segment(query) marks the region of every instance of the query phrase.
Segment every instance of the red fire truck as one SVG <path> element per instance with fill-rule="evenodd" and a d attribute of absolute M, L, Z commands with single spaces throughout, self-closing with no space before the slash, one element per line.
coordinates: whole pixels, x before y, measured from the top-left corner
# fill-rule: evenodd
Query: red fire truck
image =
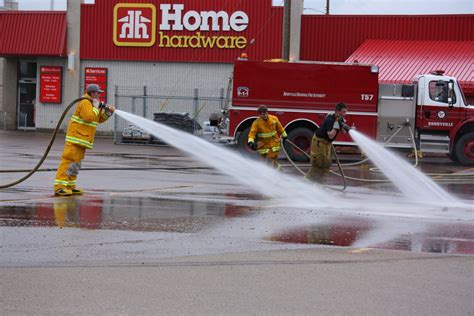
<path fill-rule="evenodd" d="M 349 106 L 348 124 L 356 126 L 357 130 L 383 143 L 390 139 L 388 146 L 402 148 L 412 148 L 414 142 L 418 149 L 425 152 L 445 152 L 454 160 L 467 165 L 474 165 L 474 106 L 468 104 L 456 78 L 444 75 L 441 71 L 416 76 L 411 84 L 379 84 L 378 79 L 378 66 L 356 63 L 296 62 L 261 62 L 241 60 L 235 62 L 233 77 L 233 92 L 232 104 L 228 112 L 228 134 L 236 141 L 241 151 L 248 151 L 247 138 L 251 124 L 257 116 L 256 109 L 260 104 L 268 105 L 270 113 L 277 116 L 287 131 L 289 139 L 309 153 L 311 139 L 315 130 L 329 112 L 334 111 L 335 103 L 344 102 Z M 349 135 L 340 135 L 334 145 L 355 145 Z M 302 161 L 306 157 L 290 146 L 286 146 L 287 150 L 294 160 Z"/>

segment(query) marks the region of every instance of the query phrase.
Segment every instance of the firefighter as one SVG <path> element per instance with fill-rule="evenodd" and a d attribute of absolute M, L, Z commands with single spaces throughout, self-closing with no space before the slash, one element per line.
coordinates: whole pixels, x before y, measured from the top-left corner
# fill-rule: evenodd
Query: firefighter
<path fill-rule="evenodd" d="M 69 122 L 64 149 L 54 183 L 54 189 L 55 195 L 60 196 L 81 195 L 84 191 L 76 187 L 76 179 L 81 166 L 81 162 L 84 157 L 86 149 L 92 149 L 97 125 L 106 121 L 113 113 L 115 109 L 112 105 L 105 105 L 99 102 L 99 93 L 103 92 L 97 84 L 89 84 L 86 89 L 86 93 L 82 96 L 87 99 L 80 102 Z"/>
<path fill-rule="evenodd" d="M 280 136 L 284 141 L 287 137 L 287 134 L 276 116 L 268 114 L 268 110 L 265 105 L 261 105 L 258 109 L 259 118 L 254 121 L 248 135 L 248 145 L 253 150 L 257 150 L 263 160 L 270 162 L 273 166 L 277 167 L 278 165 L 276 161 L 280 150 Z"/>
<path fill-rule="evenodd" d="M 345 133 L 349 132 L 350 127 L 345 123 L 345 119 L 348 109 L 347 105 L 343 103 L 338 103 L 335 109 L 335 113 L 329 114 L 319 128 L 318 128 L 313 136 L 311 146 L 311 160 L 310 158 L 311 165 L 306 177 L 307 180 L 314 182 L 325 183 L 325 178 L 329 172 L 332 162 L 332 146 L 331 144 L 341 130 Z"/>

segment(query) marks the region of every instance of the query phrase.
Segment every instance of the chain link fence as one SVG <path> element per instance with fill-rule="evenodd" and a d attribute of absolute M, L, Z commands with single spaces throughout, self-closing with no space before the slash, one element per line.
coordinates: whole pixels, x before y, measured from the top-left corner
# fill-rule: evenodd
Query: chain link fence
<path fill-rule="evenodd" d="M 225 104 L 225 100 L 224 89 L 206 90 L 196 88 L 188 92 L 167 90 L 169 91 L 164 91 L 157 88 L 144 86 L 140 87 L 129 87 L 115 86 L 115 105 L 117 109 L 124 111 L 162 123 L 178 129 L 186 131 L 195 135 L 202 135 L 203 132 L 211 131 L 211 127 L 207 125 L 211 113 L 221 112 L 224 108 Z M 113 128 L 114 140 L 116 144 L 130 143 L 137 144 L 150 144 L 162 142 L 144 131 L 138 126 L 134 126 L 122 118 L 114 116 Z"/>

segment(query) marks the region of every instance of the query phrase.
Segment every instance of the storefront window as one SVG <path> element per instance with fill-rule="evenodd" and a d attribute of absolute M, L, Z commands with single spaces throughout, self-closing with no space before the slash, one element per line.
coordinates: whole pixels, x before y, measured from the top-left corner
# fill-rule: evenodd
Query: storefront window
<path fill-rule="evenodd" d="M 37 69 L 37 64 L 34 62 L 20 62 L 19 71 L 19 75 L 20 79 L 30 78 L 32 79 L 36 79 Z"/>

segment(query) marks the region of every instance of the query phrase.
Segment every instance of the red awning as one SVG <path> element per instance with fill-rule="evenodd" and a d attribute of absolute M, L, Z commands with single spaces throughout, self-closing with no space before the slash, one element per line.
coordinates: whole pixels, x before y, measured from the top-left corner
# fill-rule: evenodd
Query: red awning
<path fill-rule="evenodd" d="M 53 12 L 45 11 L 0 11 L 0 56 L 66 56 L 66 13 L 57 11 Z"/>
<path fill-rule="evenodd" d="M 416 41 L 394 40 L 367 40 L 345 61 L 373 64 L 379 66 L 380 71 L 379 80 L 383 83 L 410 83 L 416 74 L 428 73 L 434 70 L 444 70 L 446 75 L 453 76 L 457 78 L 461 85 L 465 94 L 474 97 L 474 41 Z"/>

